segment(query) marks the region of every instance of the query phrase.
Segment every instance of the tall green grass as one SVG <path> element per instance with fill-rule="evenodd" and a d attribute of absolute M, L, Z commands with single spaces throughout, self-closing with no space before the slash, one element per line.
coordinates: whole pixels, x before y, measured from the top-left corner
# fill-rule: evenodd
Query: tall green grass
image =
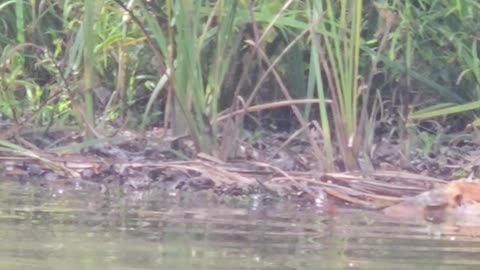
<path fill-rule="evenodd" d="M 237 24 L 238 1 L 229 0 L 207 1 L 167 1 L 165 6 L 166 24 L 161 26 L 155 18 L 160 10 L 149 10 L 140 2 L 141 14 L 146 20 L 146 26 L 152 30 L 152 38 L 155 42 L 154 46 L 158 48 L 161 56 L 158 60 L 163 61 L 166 68 L 157 84 L 158 88 L 168 87 L 170 97 L 168 105 L 171 110 L 167 112 L 167 119 L 176 134 L 181 134 L 188 130 L 192 136 L 197 147 L 200 151 L 211 153 L 216 143 L 215 139 L 218 128 L 212 125 L 211 119 L 216 118 L 221 88 L 230 63 L 231 57 L 240 40 L 236 37 L 238 33 Z M 170 86 L 165 84 L 166 80 L 171 82 Z"/>
<path fill-rule="evenodd" d="M 354 137 L 357 130 L 357 111 L 360 93 L 358 85 L 359 73 L 360 45 L 362 41 L 360 37 L 362 22 L 363 1 L 317 1 L 313 0 L 308 2 L 311 27 L 312 51 L 310 75 L 315 78 L 320 105 L 320 115 L 326 152 L 328 160 L 333 160 L 333 144 L 330 138 L 330 129 L 334 128 L 336 138 L 345 166 L 349 169 L 358 169 L 353 144 Z M 328 94 L 333 100 L 331 105 L 330 116 L 326 107 L 325 98 Z M 321 73 L 325 76 L 325 80 L 321 77 Z M 327 166 L 332 168 L 332 163 Z"/>
<path fill-rule="evenodd" d="M 251 106 L 254 102 L 296 98 L 318 98 L 318 115 L 313 115 L 320 123 L 322 153 L 317 155 L 322 167 L 335 171 L 334 159 L 340 156 L 347 170 L 359 169 L 358 161 L 372 143 L 380 103 L 389 99 L 395 108 L 399 107 L 403 127 L 423 119 L 464 112 L 478 110 L 480 93 L 480 75 L 477 40 L 480 5 L 476 1 L 410 0 L 375 1 L 371 0 L 291 0 L 282 2 L 268 1 L 205 0 L 127 1 L 114 0 L 98 1 L 80 0 L 39 2 L 35 1 L 10 0 L 0 3 L 0 114 L 20 124 L 22 119 L 39 126 L 58 124 L 82 126 L 89 135 L 87 139 L 108 134 L 102 130 L 109 121 L 116 122 L 115 126 L 128 126 L 144 130 L 159 122 L 179 135 L 190 134 L 198 151 L 215 154 L 222 145 L 219 139 L 226 127 L 216 120 L 222 108 L 242 108 L 238 104 L 244 100 L 243 106 Z M 291 105 L 295 117 L 305 128 L 313 110 L 306 105 L 302 115 L 297 105 Z M 431 97 L 430 103 L 416 103 L 409 96 Z M 106 103 L 99 102 L 100 89 L 106 89 Z M 259 97 L 261 90 L 269 96 L 265 100 Z"/>

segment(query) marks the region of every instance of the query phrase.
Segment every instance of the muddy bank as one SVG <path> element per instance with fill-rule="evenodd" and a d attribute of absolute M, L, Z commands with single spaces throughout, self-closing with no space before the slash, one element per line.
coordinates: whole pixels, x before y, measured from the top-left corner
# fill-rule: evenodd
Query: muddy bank
<path fill-rule="evenodd" d="M 52 182 L 86 181 L 100 186 L 114 184 L 122 185 L 126 190 L 146 190 L 159 187 L 166 190 L 185 191 L 212 190 L 218 194 L 235 195 L 262 193 L 299 200 L 304 204 L 313 204 L 327 197 L 345 204 L 373 208 L 380 208 L 394 204 L 406 197 L 414 196 L 443 184 L 448 180 L 474 175 L 477 167 L 476 154 L 479 150 L 476 144 L 468 140 L 456 145 L 450 144 L 438 145 L 441 156 L 426 155 L 418 149 L 412 152 L 411 162 L 406 167 L 402 167 L 400 145 L 394 141 L 378 143 L 369 156 L 360 161 L 362 171 L 355 172 L 329 173 L 320 169 L 307 141 L 300 138 L 294 138 L 289 134 L 268 134 L 251 143 L 238 144 L 235 157 L 222 161 L 210 155 L 195 152 L 189 137 L 173 138 L 162 136 L 156 130 L 143 135 L 125 132 L 114 137 L 95 141 L 90 147 L 68 140 L 68 147 L 53 143 L 60 138 L 64 138 L 68 134 L 62 133 L 47 137 L 28 135 L 23 139 L 35 142 L 36 150 L 17 149 L 16 153 L 1 152 L 2 168 L 0 177 L 13 177 L 23 182 L 33 178 L 42 178 L 47 185 Z M 341 158 L 334 162 L 341 168 Z M 17 138 L 16 143 L 22 143 Z"/>

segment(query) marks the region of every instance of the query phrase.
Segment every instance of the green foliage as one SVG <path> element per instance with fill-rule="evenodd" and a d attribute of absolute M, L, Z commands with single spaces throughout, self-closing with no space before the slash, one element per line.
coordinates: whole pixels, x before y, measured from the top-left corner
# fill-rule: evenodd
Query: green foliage
<path fill-rule="evenodd" d="M 355 170 L 357 157 L 372 140 L 372 130 L 380 101 L 391 100 L 393 104 L 409 108 L 403 123 L 455 113 L 465 113 L 479 108 L 480 88 L 480 70 L 478 36 L 480 29 L 480 5 L 474 0 L 451 1 L 437 0 L 321 0 L 257 1 L 215 0 L 119 1 L 60 0 L 42 1 L 8 0 L 0 3 L 0 112 L 4 118 L 14 119 L 18 123 L 31 117 L 38 126 L 58 123 L 81 126 L 92 135 L 101 132 L 106 122 L 127 119 L 134 128 L 148 128 L 163 119 L 164 126 L 173 128 L 179 136 L 189 132 L 199 151 L 215 154 L 220 127 L 216 120 L 223 108 L 234 107 L 231 102 L 241 100 L 234 95 L 241 95 L 248 107 L 255 101 L 264 102 L 287 98 L 278 88 L 287 88 L 289 95 L 298 98 L 319 98 L 318 115 L 313 115 L 320 123 L 327 168 L 331 168 L 338 148 L 346 167 Z M 312 117 L 312 108 L 306 105 L 302 112 L 305 119 Z M 428 98 L 429 102 L 415 103 L 411 96 Z"/>
<path fill-rule="evenodd" d="M 359 93 L 358 81 L 361 38 L 360 37 L 362 17 L 362 1 L 339 1 L 338 5 L 336 1 L 309 1 L 312 29 L 312 67 L 316 70 L 314 74 L 321 106 L 321 116 L 328 159 L 333 161 L 331 152 L 333 147 L 328 134 L 331 125 L 335 128 L 337 141 L 344 158 L 344 162 L 349 169 L 355 169 L 354 153 L 349 145 L 356 132 L 357 124 L 357 108 Z M 332 114 L 333 122 L 329 122 L 325 102 L 326 91 L 332 98 Z M 325 72 L 326 81 L 320 76 L 320 72 Z"/>
<path fill-rule="evenodd" d="M 230 64 L 230 59 L 239 40 L 234 37 L 238 33 L 236 24 L 238 1 L 230 0 L 220 0 L 212 3 L 208 1 L 166 1 L 166 19 L 169 23 L 167 27 L 162 27 L 155 18 L 160 11 L 158 10 L 151 11 L 141 4 L 141 15 L 146 18 L 146 25 L 152 30 L 154 43 L 160 50 L 161 60 L 166 68 L 162 73 L 148 104 L 148 110 L 169 78 L 173 82 L 175 99 L 172 104 L 175 110 L 170 119 L 175 132 L 180 132 L 187 127 L 200 150 L 206 152 L 212 152 L 215 142 L 215 135 L 216 127 L 211 127 L 210 118 L 215 118 L 218 112 L 218 102 L 223 81 Z M 171 52 L 166 48 L 175 48 L 175 55 Z M 144 113 L 144 123 L 147 117 Z M 204 118 L 207 113 L 209 118 Z"/>

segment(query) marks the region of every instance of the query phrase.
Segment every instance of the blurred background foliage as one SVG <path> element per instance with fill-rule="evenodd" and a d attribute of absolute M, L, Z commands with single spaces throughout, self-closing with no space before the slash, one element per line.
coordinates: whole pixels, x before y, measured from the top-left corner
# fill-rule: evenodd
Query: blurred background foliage
<path fill-rule="evenodd" d="M 141 131 L 155 127 L 171 129 L 176 136 L 190 134 L 198 150 L 226 158 L 233 154 L 227 146 L 235 143 L 243 129 L 273 129 L 277 131 L 293 131 L 301 127 L 309 128 L 312 120 L 317 120 L 323 144 L 310 140 L 322 165 L 331 169 L 334 156 L 340 154 L 347 168 L 358 169 L 358 156 L 369 152 L 377 137 L 402 138 L 409 141 L 426 129 L 435 134 L 431 122 L 439 123 L 443 132 L 459 132 L 470 126 L 476 128 L 477 110 L 480 105 L 480 68 L 478 54 L 478 41 L 480 30 L 480 4 L 474 0 L 240 0 L 153 0 L 149 1 L 133 0 L 8 0 L 0 2 L 0 118 L 21 127 L 42 127 L 45 132 L 54 129 L 78 128 L 86 132 L 85 139 L 116 134 L 115 130 L 126 128 Z M 316 104 L 307 102 L 259 112 L 252 117 L 231 117 L 224 121 L 226 113 L 262 104 L 274 104 L 279 100 L 318 99 Z"/>

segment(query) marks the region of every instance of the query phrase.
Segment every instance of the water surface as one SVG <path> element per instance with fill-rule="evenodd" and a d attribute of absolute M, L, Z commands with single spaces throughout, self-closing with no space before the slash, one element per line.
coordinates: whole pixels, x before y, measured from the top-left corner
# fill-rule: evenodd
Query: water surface
<path fill-rule="evenodd" d="M 20 184 L 14 181 L 3 181 L 0 186 L 0 269 L 224 269 L 480 269 L 480 239 L 474 229 L 457 234 L 457 228 L 421 223 L 410 223 L 386 218 L 378 212 L 349 209 L 341 209 L 325 211 L 322 205 L 306 207 L 296 205 L 292 202 L 264 200 L 260 197 L 239 198 L 223 198 L 207 193 L 180 193 L 158 191 L 140 192 L 122 192 L 118 187 L 102 191 L 98 186 L 79 183 L 70 187 L 54 186 L 43 187 L 36 184 Z"/>

